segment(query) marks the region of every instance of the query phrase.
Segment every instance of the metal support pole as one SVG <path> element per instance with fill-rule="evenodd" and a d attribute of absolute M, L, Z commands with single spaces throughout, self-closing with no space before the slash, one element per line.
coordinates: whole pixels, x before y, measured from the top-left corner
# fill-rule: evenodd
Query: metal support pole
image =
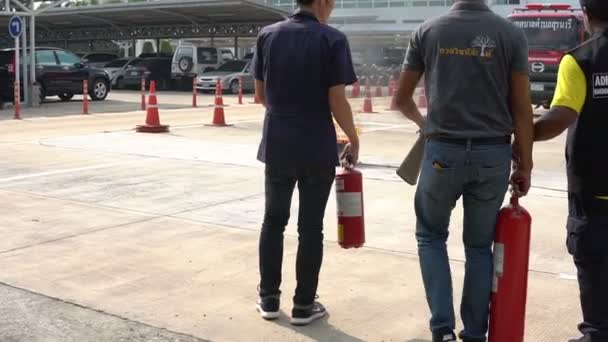
<path fill-rule="evenodd" d="M 15 60 L 14 64 L 15 72 L 15 80 L 13 84 L 14 88 L 14 100 L 13 98 L 14 106 L 14 119 L 20 119 L 20 59 L 19 42 L 20 38 L 14 38 L 15 50 Z"/>
<path fill-rule="evenodd" d="M 239 50 L 239 40 L 237 35 L 234 39 L 234 43 L 235 57 L 237 59 L 239 59 L 240 55 Z"/>
<path fill-rule="evenodd" d="M 35 56 L 36 42 L 35 38 L 36 30 L 35 22 L 36 16 L 32 15 L 30 19 L 30 41 L 29 39 L 30 45 L 30 51 L 32 52 L 30 55 L 30 64 L 29 62 L 30 70 L 30 83 L 32 84 L 36 83 L 36 64 Z"/>
<path fill-rule="evenodd" d="M 24 99 L 23 103 L 31 107 L 30 98 L 30 84 L 28 74 L 29 74 L 28 63 L 26 58 L 27 54 L 27 18 L 23 18 L 23 32 L 21 36 L 22 59 L 23 71 L 22 84 L 23 82 L 23 97 Z"/>
<path fill-rule="evenodd" d="M 15 7 L 28 14 L 27 15 L 27 16 L 31 15 L 31 12 L 29 8 L 21 3 L 20 1 L 16 0 L 10 0 L 6 2 L 8 3 L 12 2 L 14 7 Z"/>
<path fill-rule="evenodd" d="M 160 56 L 161 50 L 161 42 L 160 38 L 157 38 L 156 41 L 156 48 L 157 56 Z"/>
<path fill-rule="evenodd" d="M 19 48 L 20 50 L 20 43 L 19 38 L 15 38 L 14 40 L 15 48 L 15 80 L 19 85 L 22 81 L 20 80 L 21 76 L 21 59 Z"/>

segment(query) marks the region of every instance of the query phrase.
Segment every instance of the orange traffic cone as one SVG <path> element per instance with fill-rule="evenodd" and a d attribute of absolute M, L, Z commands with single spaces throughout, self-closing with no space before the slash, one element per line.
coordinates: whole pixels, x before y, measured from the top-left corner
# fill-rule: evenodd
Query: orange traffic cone
<path fill-rule="evenodd" d="M 225 119 L 224 106 L 223 102 L 221 84 L 219 78 L 216 84 L 216 95 L 214 113 L 213 120 L 211 124 L 205 126 L 211 126 L 222 127 L 233 126 L 225 123 Z"/>
<path fill-rule="evenodd" d="M 376 90 L 375 97 L 382 97 L 383 95 L 382 87 L 380 79 L 378 79 L 376 87 Z"/>
<path fill-rule="evenodd" d="M 351 93 L 351 98 L 358 98 L 360 97 L 361 87 L 360 89 L 360 84 L 358 81 L 353 84 L 353 85 Z"/>
<path fill-rule="evenodd" d="M 238 82 L 238 87 L 239 85 L 238 92 L 238 104 L 241 105 L 243 104 L 243 78 L 241 77 L 239 77 Z"/>
<path fill-rule="evenodd" d="M 261 102 L 257 95 L 257 94 L 254 93 L 254 101 L 249 103 L 253 104 L 261 104 Z"/>
<path fill-rule="evenodd" d="M 428 107 L 428 103 L 426 95 L 425 87 L 423 86 L 422 85 L 420 92 L 420 94 L 419 99 L 417 104 L 418 108 L 426 108 Z"/>
<path fill-rule="evenodd" d="M 391 78 L 389 84 L 389 96 L 391 96 L 392 97 L 396 95 L 397 89 L 397 83 L 393 76 Z"/>
<path fill-rule="evenodd" d="M 139 125 L 135 128 L 137 132 L 150 133 L 163 133 L 169 131 L 169 126 L 160 124 L 158 105 L 156 94 L 156 88 L 155 81 L 151 81 L 150 84 L 148 105 L 147 106 L 147 110 L 146 121 L 144 125 Z"/>
<path fill-rule="evenodd" d="M 373 111 L 373 107 L 371 95 L 371 90 L 369 78 L 365 80 L 367 81 L 366 82 L 365 97 L 363 105 L 363 113 L 374 113 Z"/>
<path fill-rule="evenodd" d="M 218 106 L 224 106 L 222 90 L 222 87 L 220 79 L 217 79 L 216 84 L 215 104 L 216 108 Z"/>
<path fill-rule="evenodd" d="M 391 99 L 389 110 L 394 111 L 400 110 L 399 109 L 396 103 L 397 89 L 397 84 L 396 80 L 392 77 L 389 83 L 389 95 Z"/>

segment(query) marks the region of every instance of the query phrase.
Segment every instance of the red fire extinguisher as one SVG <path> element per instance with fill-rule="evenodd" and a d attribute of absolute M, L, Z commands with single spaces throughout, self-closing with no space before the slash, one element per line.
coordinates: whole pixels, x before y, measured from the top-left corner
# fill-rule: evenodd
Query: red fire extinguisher
<path fill-rule="evenodd" d="M 363 178 L 361 172 L 354 169 L 342 168 L 336 173 L 336 192 L 337 204 L 338 226 L 338 241 L 341 246 L 346 249 L 351 248 L 359 248 L 363 246 L 365 242 L 364 213 L 363 198 Z"/>
<path fill-rule="evenodd" d="M 528 275 L 531 223 L 531 216 L 524 208 L 519 205 L 517 197 L 513 196 L 510 205 L 501 210 L 498 217 L 494 253 L 494 272 L 491 304 L 489 342 L 524 342 L 524 336 Z"/>

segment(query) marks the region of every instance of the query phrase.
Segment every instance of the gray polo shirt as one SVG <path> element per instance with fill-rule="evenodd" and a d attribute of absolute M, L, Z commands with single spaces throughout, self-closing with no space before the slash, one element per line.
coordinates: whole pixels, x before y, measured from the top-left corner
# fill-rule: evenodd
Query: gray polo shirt
<path fill-rule="evenodd" d="M 447 14 L 430 20 L 421 25 L 410 41 L 403 68 L 407 70 L 423 71 L 425 75 L 425 84 L 429 105 L 425 133 L 433 135 L 441 135 L 458 138 L 498 137 L 512 135 L 513 123 L 509 100 L 510 88 L 510 77 L 513 72 L 528 73 L 528 51 L 527 40 L 522 30 L 506 19 L 494 13 L 480 1 L 462 1 L 456 3 Z"/>

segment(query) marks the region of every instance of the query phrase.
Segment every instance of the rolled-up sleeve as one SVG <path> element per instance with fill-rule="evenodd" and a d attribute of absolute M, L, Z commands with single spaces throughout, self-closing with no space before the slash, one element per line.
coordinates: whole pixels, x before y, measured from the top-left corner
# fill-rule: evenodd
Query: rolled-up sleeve
<path fill-rule="evenodd" d="M 402 69 L 404 70 L 417 71 L 424 71 L 425 65 L 421 47 L 421 29 L 419 28 L 413 35 L 410 39 L 409 43 Z"/>
<path fill-rule="evenodd" d="M 254 55 L 252 62 L 253 68 L 253 75 L 255 79 L 260 81 L 264 81 L 264 58 L 263 49 L 264 39 L 263 32 L 260 32 L 257 39 Z"/>
<path fill-rule="evenodd" d="M 330 76 L 330 88 L 339 85 L 349 85 L 354 83 L 358 80 L 354 69 L 350 47 L 346 37 L 342 36 L 334 42 L 331 49 L 330 68 L 329 66 Z"/>

